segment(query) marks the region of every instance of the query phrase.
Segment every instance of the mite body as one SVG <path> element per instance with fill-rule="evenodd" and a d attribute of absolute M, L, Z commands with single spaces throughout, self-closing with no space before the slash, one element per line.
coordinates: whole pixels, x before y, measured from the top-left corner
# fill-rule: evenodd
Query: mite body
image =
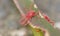
<path fill-rule="evenodd" d="M 34 17 L 36 14 L 34 10 L 32 10 L 28 11 L 28 13 L 24 16 L 26 17 L 21 19 L 21 23 L 22 25 L 26 25 L 29 19 L 30 20 L 31 20 L 33 16 Z"/>

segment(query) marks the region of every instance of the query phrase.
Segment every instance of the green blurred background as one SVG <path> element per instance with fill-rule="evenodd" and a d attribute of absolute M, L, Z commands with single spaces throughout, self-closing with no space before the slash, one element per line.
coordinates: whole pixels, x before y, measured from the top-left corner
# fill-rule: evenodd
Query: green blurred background
<path fill-rule="evenodd" d="M 18 23 L 18 21 L 21 17 L 20 14 L 17 8 L 17 10 L 15 5 L 12 0 L 0 0 L 0 34 L 1 36 L 27 36 L 29 35 L 32 36 L 30 31 L 27 32 L 28 29 L 24 28 L 24 27 L 20 26 L 20 24 Z M 60 0 L 34 0 L 35 3 L 36 3 L 39 9 L 39 10 L 42 10 L 43 12 L 44 13 L 47 14 L 51 19 L 55 21 L 55 26 L 56 26 L 56 28 L 60 29 Z M 17 33 L 20 33 L 17 35 Z M 29 33 L 28 32 L 29 32 Z M 28 34 L 27 34 L 28 33 Z M 20 35 L 19 34 L 20 34 Z"/>

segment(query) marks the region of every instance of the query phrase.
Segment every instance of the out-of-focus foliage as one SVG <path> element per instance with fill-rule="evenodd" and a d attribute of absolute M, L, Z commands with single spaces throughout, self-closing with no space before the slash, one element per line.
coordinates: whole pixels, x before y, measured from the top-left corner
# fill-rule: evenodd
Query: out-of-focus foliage
<path fill-rule="evenodd" d="M 2 36 L 10 36 L 10 35 L 12 33 L 13 35 L 14 33 L 19 33 L 19 32 L 21 29 L 18 28 L 21 28 L 20 24 L 18 22 L 21 17 L 20 14 L 19 10 L 16 8 L 16 5 L 13 2 L 12 0 L 0 0 L 0 33 Z M 37 17 L 33 18 L 32 23 L 34 23 L 34 24 L 38 24 L 42 26 L 50 32 L 51 36 L 60 36 L 59 32 L 60 33 L 59 31 L 57 31 L 57 29 L 56 30 L 51 25 L 48 25 L 48 23 L 44 22 L 45 21 L 44 19 L 41 19 L 39 20 L 39 19 L 37 19 Z M 53 11 L 56 8 L 54 7 L 56 4 L 53 4 L 51 2 L 54 2 L 49 0 L 51 4 L 50 5 L 47 3 L 49 5 L 49 7 L 52 7 L 48 9 L 46 8 L 44 9 L 44 7 L 43 7 L 45 4 L 44 3 L 46 3 L 45 1 L 41 3 L 41 5 L 38 4 L 38 7 L 41 8 L 40 10 L 42 10 L 44 12 L 44 11 L 46 12 L 49 13 L 49 16 L 51 16 L 52 19 L 54 19 L 54 17 L 53 16 L 57 16 L 55 15 L 55 11 Z M 24 13 L 26 13 L 26 11 L 23 9 L 26 8 L 29 9 L 31 3 L 34 3 L 34 2 L 32 2 L 30 3 L 29 1 L 31 0 L 28 1 L 28 2 L 27 1 L 23 1 L 23 0 L 18 0 L 19 4 L 23 10 L 23 11 L 25 11 Z M 38 0 L 36 0 L 38 3 L 42 1 L 40 1 L 38 2 Z M 53 7 L 52 6 L 50 6 L 51 4 L 54 5 Z M 58 2 L 58 0 L 56 0 L 56 2 Z M 25 32 L 23 28 L 23 32 Z M 48 0 L 46 0 L 48 2 Z M 59 5 L 59 3 L 57 5 Z M 47 5 L 45 7 L 47 7 Z M 38 21 L 37 23 L 36 21 Z M 14 30 L 16 30 L 15 32 Z M 12 32 L 13 30 L 14 32 Z M 24 2 L 26 2 L 24 3 Z M 48 10 L 46 11 L 46 10 Z M 51 11 L 49 12 L 49 11 Z M 51 12 L 51 14 L 50 13 Z M 52 13 L 52 12 L 54 12 Z M 52 16 L 52 15 L 54 15 Z M 24 28 L 26 28 L 24 27 Z M 11 31 L 11 33 L 10 32 Z M 26 35 L 27 36 L 27 34 Z M 43 0 L 42 0 L 43 1 Z M 55 0 L 54 0 L 55 1 Z M 22 2 L 21 1 L 22 1 Z M 26 4 L 25 3 L 26 3 Z M 42 3 L 43 3 L 43 4 Z M 28 4 L 28 5 L 27 5 Z M 40 6 L 40 7 L 39 6 Z M 45 9 L 46 9 L 46 10 Z M 51 10 L 50 9 L 51 9 Z M 52 10 L 53 9 L 53 10 Z M 59 12 L 59 11 L 58 11 Z M 54 13 L 54 14 L 53 14 Z M 56 18 L 56 17 L 55 17 Z M 41 20 L 41 21 L 40 21 Z M 18 29 L 18 30 L 17 29 Z M 27 30 L 27 29 L 26 29 Z M 15 35 L 14 35 L 15 36 Z M 23 36 L 23 35 L 22 35 Z M 25 36 L 25 35 L 24 36 Z"/>
<path fill-rule="evenodd" d="M 45 13 L 52 19 L 57 22 L 60 21 L 59 18 L 60 20 L 60 15 L 59 17 L 60 13 L 60 0 L 34 0 L 36 4 L 39 8 L 41 10 Z"/>

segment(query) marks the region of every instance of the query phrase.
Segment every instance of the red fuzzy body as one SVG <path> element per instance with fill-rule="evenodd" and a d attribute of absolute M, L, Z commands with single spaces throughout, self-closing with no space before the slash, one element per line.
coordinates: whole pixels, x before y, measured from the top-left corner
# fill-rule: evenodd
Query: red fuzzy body
<path fill-rule="evenodd" d="M 26 16 L 26 17 L 28 20 L 34 16 L 35 16 L 35 12 L 33 11 L 29 11 Z"/>
<path fill-rule="evenodd" d="M 23 25 L 27 24 L 28 20 L 29 20 L 33 17 L 35 16 L 35 12 L 33 10 L 29 10 L 31 11 L 27 11 L 29 12 L 27 13 L 25 18 L 20 21 L 22 21 L 21 24 Z"/>

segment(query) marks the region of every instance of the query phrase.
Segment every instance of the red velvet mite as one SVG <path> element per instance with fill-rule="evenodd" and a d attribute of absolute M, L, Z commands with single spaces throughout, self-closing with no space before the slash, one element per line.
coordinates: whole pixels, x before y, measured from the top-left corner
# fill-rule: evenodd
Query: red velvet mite
<path fill-rule="evenodd" d="M 34 10 L 32 10 L 28 11 L 28 12 L 25 17 L 25 18 L 21 20 L 21 24 L 23 25 L 27 25 L 25 24 L 29 21 L 28 20 L 32 19 L 32 16 L 33 18 L 36 14 Z"/>

